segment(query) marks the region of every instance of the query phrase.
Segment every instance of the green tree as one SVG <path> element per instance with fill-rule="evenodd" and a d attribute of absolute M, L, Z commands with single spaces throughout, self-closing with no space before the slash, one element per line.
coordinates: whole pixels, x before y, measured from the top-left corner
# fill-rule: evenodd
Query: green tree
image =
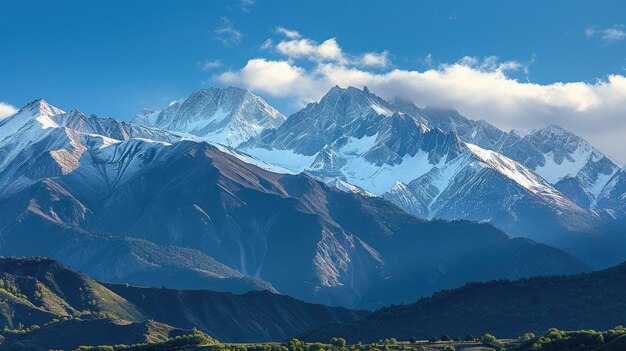
<path fill-rule="evenodd" d="M 292 338 L 286 345 L 289 351 L 304 351 L 304 343 L 301 341 L 295 338 Z"/>
<path fill-rule="evenodd" d="M 497 340 L 494 335 L 489 334 L 485 334 L 482 339 L 482 343 L 487 345 L 491 345 L 493 343 Z"/>
<path fill-rule="evenodd" d="M 504 344 L 502 342 L 498 341 L 496 337 L 490 334 L 485 334 L 482 339 L 482 343 L 488 346 L 490 346 L 499 350 L 504 348 Z"/>
<path fill-rule="evenodd" d="M 475 339 L 473 335 L 469 334 L 465 337 L 465 341 L 471 342 L 469 341 L 475 341 Z"/>
<path fill-rule="evenodd" d="M 415 344 L 417 341 L 418 340 L 414 337 L 410 337 L 409 340 L 409 341 L 411 344 Z"/>
<path fill-rule="evenodd" d="M 455 347 L 451 345 L 447 345 L 444 349 L 444 351 L 456 351 Z"/>
<path fill-rule="evenodd" d="M 446 334 L 442 335 L 442 336 L 440 340 L 443 341 L 447 341 L 445 342 L 451 341 L 450 335 L 449 337 L 447 334 Z"/>
<path fill-rule="evenodd" d="M 345 347 L 346 343 L 346 339 L 334 337 L 330 339 L 330 344 L 335 347 L 340 348 L 341 348 Z"/>

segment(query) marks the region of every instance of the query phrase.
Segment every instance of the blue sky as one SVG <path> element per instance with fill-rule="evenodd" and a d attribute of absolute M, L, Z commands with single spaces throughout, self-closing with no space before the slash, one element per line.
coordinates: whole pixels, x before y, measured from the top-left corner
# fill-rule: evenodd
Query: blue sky
<path fill-rule="evenodd" d="M 439 105 L 456 108 L 471 118 L 483 118 L 504 128 L 531 128 L 554 122 L 581 133 L 618 161 L 626 161 L 626 144 L 619 144 L 626 129 L 626 117 L 622 116 L 626 102 L 626 4 L 622 1 L 585 2 L 581 1 L 293 1 L 248 0 L 200 1 L 4 1 L 0 4 L 0 114 L 40 97 L 64 109 L 79 108 L 86 113 L 128 119 L 142 107 L 160 108 L 205 86 L 237 85 L 250 88 L 288 115 L 303 104 L 318 99 L 330 85 L 368 85 L 372 91 L 387 98 L 397 94 L 413 100 L 419 105 Z"/>

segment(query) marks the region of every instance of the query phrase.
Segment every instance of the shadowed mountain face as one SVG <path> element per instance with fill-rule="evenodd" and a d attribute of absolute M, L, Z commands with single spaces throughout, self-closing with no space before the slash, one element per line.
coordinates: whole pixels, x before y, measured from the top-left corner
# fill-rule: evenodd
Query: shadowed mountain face
<path fill-rule="evenodd" d="M 270 172 L 245 162 L 232 150 L 187 140 L 177 141 L 175 135 L 143 127 L 121 125 L 136 134 L 99 135 L 93 133 L 96 124 L 102 134 L 112 129 L 102 125 L 115 121 L 83 116 L 79 111 L 50 116 L 35 108 L 18 132 L 0 142 L 0 149 L 5 145 L 19 145 L 20 149 L 5 147 L 8 152 L 0 175 L 16 181 L 0 193 L 2 253 L 17 255 L 43 255 L 53 257 L 100 280 L 182 288 L 218 288 L 222 290 L 273 289 L 306 300 L 346 306 L 375 307 L 394 302 L 409 301 L 442 288 L 458 286 L 469 280 L 485 280 L 503 277 L 515 278 L 529 275 L 578 272 L 586 267 L 565 253 L 526 239 L 513 239 L 491 225 L 466 222 L 422 221 L 380 198 L 349 193 L 330 187 L 308 175 L 289 175 Z M 174 138 L 156 142 L 150 138 Z M 66 123 L 78 119 L 81 123 Z"/>
<path fill-rule="evenodd" d="M 197 328 L 224 342 L 251 342 L 287 340 L 294 335 L 328 323 L 350 322 L 365 316 L 368 312 L 308 303 L 286 296 L 274 294 L 266 291 L 253 291 L 240 295 L 202 290 L 179 290 L 155 288 L 139 288 L 130 286 L 105 284 L 108 288 L 131 302 L 152 319 L 184 328 Z"/>
<path fill-rule="evenodd" d="M 608 329 L 623 323 L 626 310 L 626 263 L 602 271 L 565 277 L 561 276 L 539 277 L 514 281 L 496 281 L 485 283 L 472 283 L 460 288 L 440 292 L 411 304 L 383 308 L 356 322 L 322 327 L 304 335 L 305 340 L 325 340 L 331 337 L 341 336 L 350 341 L 371 342 L 386 338 L 394 337 L 403 340 L 413 337 L 424 339 L 443 334 L 454 336 L 493 334 L 503 338 L 515 338 L 527 332 L 541 333 L 550 328 L 569 330 L 591 329 L 600 330 Z"/>
<path fill-rule="evenodd" d="M 0 292 L 0 327 L 17 330 L 21 324 L 30 330 L 26 333 L 3 333 L 8 342 L 0 344 L 0 348 L 20 344 L 45 349 L 62 347 L 72 349 L 80 345 L 135 343 L 158 340 L 182 332 L 181 328 L 191 329 L 195 327 L 222 341 L 241 342 L 279 341 L 327 323 L 339 323 L 353 321 L 366 315 L 366 312 L 306 303 L 287 296 L 264 291 L 249 292 L 241 295 L 207 290 L 177 290 L 161 288 L 140 288 L 126 285 L 104 284 L 92 280 L 84 275 L 67 269 L 50 259 L 22 259 L 1 257 L 0 262 L 1 287 Z M 57 337 L 47 340 L 53 333 L 58 333 Z"/>

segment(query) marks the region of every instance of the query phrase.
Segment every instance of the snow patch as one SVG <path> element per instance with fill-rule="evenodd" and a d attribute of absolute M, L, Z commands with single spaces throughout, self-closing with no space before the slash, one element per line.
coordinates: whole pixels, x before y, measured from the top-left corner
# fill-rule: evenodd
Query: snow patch
<path fill-rule="evenodd" d="M 378 133 L 371 136 L 364 136 L 359 139 L 352 137 L 350 137 L 345 145 L 339 149 L 339 154 L 350 156 L 360 156 L 373 148 L 376 144 Z"/>
<path fill-rule="evenodd" d="M 294 172 L 286 168 L 271 164 L 251 155 L 236 150 L 227 146 L 220 144 L 216 144 L 210 143 L 221 151 L 225 153 L 235 157 L 246 163 L 254 165 L 265 170 L 270 171 L 275 173 L 288 174 L 294 174 Z"/>
<path fill-rule="evenodd" d="M 408 154 L 404 156 L 399 164 L 389 165 L 391 164 L 376 165 L 369 162 L 362 157 L 356 158 L 353 157 L 346 160 L 346 164 L 341 168 L 341 172 L 345 175 L 346 181 L 376 195 L 381 195 L 392 187 L 397 182 L 407 183 L 423 175 L 429 171 L 435 166 L 429 162 L 429 154 L 421 150 L 412 156 Z"/>
<path fill-rule="evenodd" d="M 389 110 L 375 103 L 372 103 L 370 106 L 377 114 L 387 116 L 387 117 L 392 116 L 393 113 Z"/>
<path fill-rule="evenodd" d="M 554 153 L 551 151 L 545 154 L 546 163 L 542 166 L 536 168 L 535 172 L 552 184 L 556 183 L 560 180 L 566 177 L 575 177 L 587 163 L 593 154 L 593 150 L 588 147 L 580 146 L 575 151 L 569 155 L 572 159 L 564 158 L 561 163 L 557 163 L 554 159 Z"/>
<path fill-rule="evenodd" d="M 291 150 L 270 150 L 262 148 L 245 148 L 241 150 L 247 154 L 252 156 L 257 159 L 263 160 L 265 162 L 289 171 L 292 174 L 297 174 L 306 170 L 315 160 L 317 156 L 317 153 L 313 155 L 309 156 L 296 153 Z"/>

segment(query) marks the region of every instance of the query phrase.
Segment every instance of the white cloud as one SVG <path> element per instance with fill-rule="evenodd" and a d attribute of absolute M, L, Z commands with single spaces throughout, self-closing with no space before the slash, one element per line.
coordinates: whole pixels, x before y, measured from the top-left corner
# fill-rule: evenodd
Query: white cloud
<path fill-rule="evenodd" d="M 205 60 L 201 61 L 198 63 L 200 66 L 202 70 L 206 71 L 221 67 L 222 67 L 223 64 L 222 64 L 221 60 L 217 59 L 219 60 L 212 60 L 214 61 L 209 60 Z"/>
<path fill-rule="evenodd" d="M 291 30 L 281 26 L 280 26 L 275 29 L 277 34 L 281 34 L 290 39 L 297 39 L 301 37 L 301 34 L 298 32 L 294 30 Z"/>
<path fill-rule="evenodd" d="M 305 70 L 286 61 L 274 61 L 263 59 L 251 59 L 240 71 L 227 71 L 216 76 L 215 79 L 223 83 L 228 84 L 244 86 L 254 91 L 262 92 L 272 96 L 283 97 L 289 96 L 298 100 L 305 100 L 313 96 L 317 96 L 324 87 L 317 84 L 324 84 L 317 81 L 308 74 Z M 294 90 L 298 90 L 299 94 L 294 94 Z"/>
<path fill-rule="evenodd" d="M 362 66 L 373 67 L 385 68 L 390 65 L 389 58 L 388 60 L 389 52 L 384 50 L 382 53 L 370 52 L 364 54 L 361 60 Z"/>
<path fill-rule="evenodd" d="M 241 41 L 243 37 L 243 33 L 235 28 L 233 23 L 226 17 L 221 17 L 222 25 L 214 30 L 215 35 L 214 39 L 220 41 L 224 46 L 228 46 L 230 47 L 238 45 Z"/>
<path fill-rule="evenodd" d="M 307 38 L 302 38 L 300 34 L 296 31 L 286 29 L 282 27 L 277 27 L 276 32 L 290 38 L 290 40 L 282 40 L 274 46 L 272 39 L 267 39 L 260 48 L 265 49 L 270 49 L 275 48 L 277 52 L 291 59 L 304 59 L 314 62 L 331 62 L 344 65 L 370 67 L 385 68 L 390 66 L 389 51 L 377 52 L 368 52 L 361 55 L 352 55 L 346 54 L 340 46 L 335 38 L 328 39 L 319 44 L 315 41 Z"/>
<path fill-rule="evenodd" d="M 596 29 L 592 27 L 588 27 L 585 31 L 585 35 L 590 38 L 597 36 L 606 44 L 610 44 L 624 39 L 626 38 L 626 33 L 623 28 L 625 27 L 621 25 L 617 25 L 612 27 L 604 29 Z"/>
<path fill-rule="evenodd" d="M 592 83 L 582 82 L 558 82 L 550 84 L 538 84 L 518 81 L 507 74 L 512 70 L 524 69 L 523 65 L 515 61 L 499 62 L 494 56 L 481 60 L 466 56 L 458 62 L 423 71 L 395 69 L 380 73 L 336 62 L 319 62 L 309 69 L 297 66 L 290 60 L 270 61 L 262 58 L 250 60 L 241 70 L 229 71 L 215 77 L 220 82 L 244 86 L 259 93 L 276 97 L 291 98 L 301 103 L 319 100 L 328 89 L 335 85 L 360 87 L 367 85 L 370 90 L 386 99 L 396 96 L 411 100 L 419 106 L 434 106 L 455 108 L 468 117 L 476 119 L 484 119 L 504 129 L 516 128 L 521 129 L 534 128 L 553 123 L 560 125 L 582 135 L 620 162 L 626 161 L 626 140 L 623 136 L 626 132 L 626 77 L 622 75 L 612 75 Z"/>
<path fill-rule="evenodd" d="M 319 44 L 309 39 L 299 39 L 283 41 L 279 42 L 276 46 L 276 50 L 280 53 L 291 58 L 305 58 L 309 60 L 319 62 L 326 61 L 326 62 L 330 61 L 342 63 L 347 63 L 342 50 L 339 46 L 335 38 L 331 38 Z"/>
<path fill-rule="evenodd" d="M 4 119 L 14 114 L 18 109 L 15 107 L 9 104 L 4 102 L 0 102 L 0 120 Z"/>

